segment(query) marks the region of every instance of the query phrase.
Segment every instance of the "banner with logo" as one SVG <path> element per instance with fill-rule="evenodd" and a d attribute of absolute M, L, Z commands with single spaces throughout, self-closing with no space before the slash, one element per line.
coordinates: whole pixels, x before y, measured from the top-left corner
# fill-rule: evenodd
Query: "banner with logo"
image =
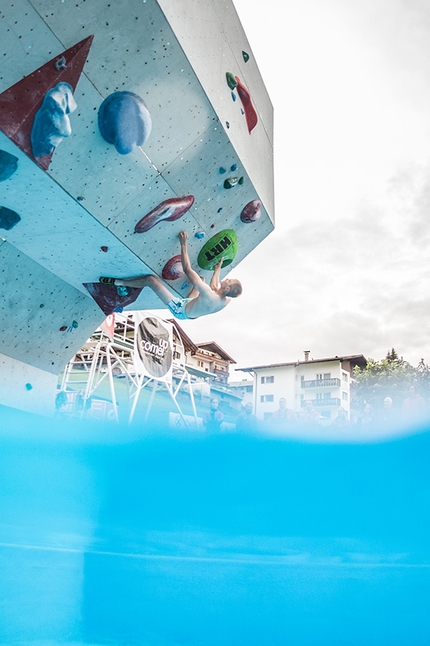
<path fill-rule="evenodd" d="M 153 378 L 159 381 L 171 384 L 172 380 L 173 350 L 173 328 L 172 324 L 159 318 L 148 312 L 137 312 L 134 314 L 135 322 L 135 340 L 134 363 L 135 369 L 138 374 Z"/>

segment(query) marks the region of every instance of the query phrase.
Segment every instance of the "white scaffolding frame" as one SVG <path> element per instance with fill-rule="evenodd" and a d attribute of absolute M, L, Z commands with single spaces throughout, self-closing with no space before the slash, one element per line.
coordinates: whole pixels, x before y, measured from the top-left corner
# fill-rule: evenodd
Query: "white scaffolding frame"
<path fill-rule="evenodd" d="M 124 337 L 114 334 L 112 339 L 102 331 L 96 333 L 89 339 L 80 352 L 67 365 L 62 378 L 61 390 L 66 391 L 74 369 L 78 365 L 83 369 L 87 379 L 71 382 L 75 384 L 85 385 L 81 390 L 82 406 L 79 417 L 84 417 L 87 411 L 87 403 L 104 381 L 108 379 L 115 421 L 119 422 L 118 406 L 115 387 L 116 371 L 125 377 L 130 408 L 128 418 L 128 424 L 132 423 L 140 395 L 144 389 L 152 384 L 152 390 L 147 408 L 145 413 L 144 422 L 148 420 L 158 386 L 162 383 L 169 394 L 173 403 L 185 426 L 190 427 L 177 400 L 179 392 L 183 386 L 187 385 L 193 412 L 195 426 L 199 424 L 190 374 L 184 362 L 173 359 L 173 372 L 178 381 L 176 385 L 170 384 L 165 381 L 143 375 L 136 375 L 134 365 L 134 342 L 126 338 L 127 325 L 128 319 L 126 319 Z M 182 351 L 179 356 L 185 356 L 184 348 L 180 335 L 177 330 L 177 343 Z M 132 328 L 134 334 L 134 322 Z"/>

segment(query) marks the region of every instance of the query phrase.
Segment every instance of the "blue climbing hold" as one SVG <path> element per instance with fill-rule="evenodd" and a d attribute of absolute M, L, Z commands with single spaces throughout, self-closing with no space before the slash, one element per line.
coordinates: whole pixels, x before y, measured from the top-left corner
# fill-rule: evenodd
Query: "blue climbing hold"
<path fill-rule="evenodd" d="M 18 165 L 18 158 L 11 154 L 3 150 L 0 150 L 0 182 L 8 179 L 14 174 L 17 169 Z"/>
<path fill-rule="evenodd" d="M 226 169 L 222 167 L 221 166 L 219 170 L 220 174 L 222 174 L 226 173 Z"/>
<path fill-rule="evenodd" d="M 0 206 L 0 228 L 2 229 L 9 230 L 13 228 L 22 218 L 14 211 L 5 207 Z"/>
<path fill-rule="evenodd" d="M 123 297 L 129 296 L 130 290 L 127 286 L 123 286 L 119 285 L 115 287 L 117 288 L 116 289 L 118 296 Z"/>
<path fill-rule="evenodd" d="M 203 239 L 205 236 L 205 232 L 203 231 L 199 231 L 195 233 L 195 237 L 198 239 Z"/>
<path fill-rule="evenodd" d="M 233 92 L 231 92 L 231 96 L 233 101 L 236 101 L 237 98 L 235 93 Z"/>
<path fill-rule="evenodd" d="M 101 135 L 105 141 L 114 145 L 118 153 L 125 155 L 133 151 L 136 146 L 143 146 L 149 137 L 152 127 L 152 120 L 148 109 L 143 99 L 134 93 L 126 91 L 121 91 L 109 95 L 103 102 L 100 107 L 98 115 L 98 124 Z"/>
<path fill-rule="evenodd" d="M 33 388 L 32 384 L 28 383 L 26 383 L 25 386 L 25 388 L 29 391 L 33 389 Z"/>
<path fill-rule="evenodd" d="M 236 171 L 238 166 L 236 165 L 238 164 L 233 164 L 230 169 L 230 170 L 234 172 L 235 171 Z"/>
<path fill-rule="evenodd" d="M 123 307 L 116 307 L 118 308 L 114 309 L 114 312 L 117 313 L 122 313 L 123 311 Z"/>
<path fill-rule="evenodd" d="M 60 82 L 46 93 L 41 106 L 35 116 L 30 136 L 32 151 L 34 157 L 39 157 L 50 154 L 54 151 L 54 149 L 62 140 L 70 135 L 72 131 L 68 115 L 76 109 L 77 105 L 73 97 L 73 88 L 68 83 Z"/>

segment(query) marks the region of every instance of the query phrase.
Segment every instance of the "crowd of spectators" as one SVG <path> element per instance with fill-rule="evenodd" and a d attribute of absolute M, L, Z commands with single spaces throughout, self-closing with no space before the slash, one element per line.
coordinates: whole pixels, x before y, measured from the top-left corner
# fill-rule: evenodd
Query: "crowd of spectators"
<path fill-rule="evenodd" d="M 394 405 L 393 398 L 387 395 L 382 401 L 374 404 L 365 401 L 360 410 L 354 409 L 351 419 L 343 406 L 338 408 L 334 417 L 329 421 L 323 418 L 310 400 L 305 400 L 303 409 L 297 413 L 287 405 L 287 401 L 285 397 L 280 398 L 277 410 L 272 413 L 269 419 L 259 420 L 254 413 L 253 404 L 249 402 L 242 406 L 242 410 L 235 420 L 235 430 L 239 433 L 253 432 L 257 430 L 272 430 L 277 433 L 299 426 L 319 426 L 332 427 L 336 429 L 346 429 L 353 427 L 358 429 L 375 428 L 387 428 L 398 424 L 415 425 L 430 419 L 430 407 L 427 407 L 424 398 L 416 392 L 415 384 L 409 386 L 407 398 Z M 210 404 L 210 409 L 205 415 L 203 421 L 204 428 L 208 431 L 214 432 L 223 430 L 224 415 L 219 408 L 219 401 L 214 397 Z"/>

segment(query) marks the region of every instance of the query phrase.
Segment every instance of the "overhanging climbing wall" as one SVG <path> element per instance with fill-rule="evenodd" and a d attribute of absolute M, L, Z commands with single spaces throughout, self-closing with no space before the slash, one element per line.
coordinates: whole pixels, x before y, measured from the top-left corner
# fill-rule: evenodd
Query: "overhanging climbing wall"
<path fill-rule="evenodd" d="M 230 257 L 221 275 L 227 275 L 273 228 L 273 168 L 272 106 L 232 2 L 215 0 L 125 0 L 116 3 L 109 0 L 5 0 L 0 11 L 0 259 L 2 275 L 1 354 L 45 372 L 51 389 L 52 379 L 98 325 L 110 308 L 151 309 L 162 305 L 149 289 L 133 295 L 134 302 L 97 298 L 99 275 L 128 276 L 151 273 L 161 276 L 180 296 L 186 296 L 190 289 L 173 258 L 179 253 L 178 232 L 187 230 L 192 266 L 209 278 L 213 264 L 220 255 Z M 43 379 L 38 379 L 32 386 L 43 388 Z"/>

